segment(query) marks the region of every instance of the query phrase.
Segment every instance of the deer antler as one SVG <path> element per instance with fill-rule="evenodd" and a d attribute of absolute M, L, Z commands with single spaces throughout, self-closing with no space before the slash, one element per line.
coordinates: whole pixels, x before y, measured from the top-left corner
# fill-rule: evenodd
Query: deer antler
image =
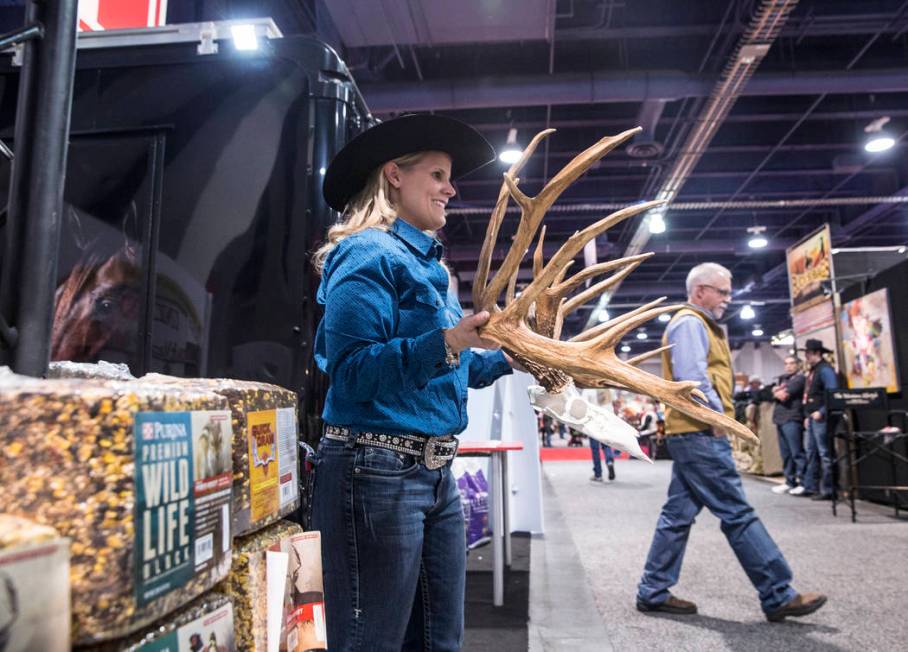
<path fill-rule="evenodd" d="M 755 435 L 742 424 L 705 406 L 706 399 L 695 381 L 670 381 L 636 368 L 643 356 L 623 362 L 613 350 L 624 335 L 655 317 L 680 309 L 677 305 L 662 306 L 663 298 L 590 329 L 568 341 L 561 341 L 560 336 L 563 317 L 626 277 L 651 254 L 633 256 L 591 266 L 564 280 L 567 270 L 587 243 L 622 221 L 661 205 L 662 201 L 645 202 L 616 211 L 571 236 L 545 264 L 542 256 L 543 230 L 533 258 L 533 281 L 518 295 L 515 290 L 518 270 L 549 209 L 568 186 L 579 178 L 593 163 L 640 131 L 636 128 L 601 140 L 577 156 L 552 178 L 535 197 L 526 196 L 519 188 L 517 175 L 543 139 L 554 131 L 550 129 L 537 134 L 518 161 L 507 172 L 487 229 L 473 289 L 474 310 L 489 310 L 491 317 L 482 330 L 482 336 L 498 343 L 534 374 L 547 391 L 558 392 L 573 381 L 585 387 L 617 386 L 654 397 L 689 416 L 747 440 L 756 440 Z M 492 253 L 510 196 L 522 210 L 513 242 L 496 274 L 489 280 Z M 570 294 L 586 281 L 608 272 L 615 273 L 569 299 Z M 497 306 L 498 297 L 507 289 L 504 309 Z M 532 327 L 527 321 L 531 311 L 535 311 Z"/>

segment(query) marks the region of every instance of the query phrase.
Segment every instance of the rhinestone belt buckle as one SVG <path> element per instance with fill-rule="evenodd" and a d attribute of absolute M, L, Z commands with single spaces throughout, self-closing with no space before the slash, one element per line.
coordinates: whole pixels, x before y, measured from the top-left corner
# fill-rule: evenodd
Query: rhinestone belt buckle
<path fill-rule="evenodd" d="M 445 437 L 443 438 L 431 438 L 426 441 L 423 458 L 423 463 L 427 469 L 432 470 L 443 467 L 447 462 L 455 457 L 460 442 L 455 437 Z"/>

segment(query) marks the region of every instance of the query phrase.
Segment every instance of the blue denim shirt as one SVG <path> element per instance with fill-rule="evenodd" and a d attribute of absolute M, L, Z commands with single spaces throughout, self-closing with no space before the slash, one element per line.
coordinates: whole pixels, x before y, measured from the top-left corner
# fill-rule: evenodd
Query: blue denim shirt
<path fill-rule="evenodd" d="M 442 329 L 452 327 L 464 316 L 457 297 L 448 291 L 448 272 L 440 262 L 444 247 L 435 239 L 398 218 L 388 231 L 371 228 L 341 240 L 326 260 L 316 300 L 326 308 L 316 334 L 315 361 L 331 378 L 323 416 L 326 423 L 362 430 L 392 434 L 417 433 L 442 436 L 459 433 L 467 426 L 467 387 L 483 388 L 511 370 L 501 351 L 462 351 L 458 368 L 447 366 Z"/>

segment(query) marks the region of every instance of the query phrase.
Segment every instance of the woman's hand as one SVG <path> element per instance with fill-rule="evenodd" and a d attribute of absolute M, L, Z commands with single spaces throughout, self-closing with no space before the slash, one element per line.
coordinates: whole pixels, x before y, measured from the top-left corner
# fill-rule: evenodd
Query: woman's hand
<path fill-rule="evenodd" d="M 479 329 L 489 321 L 491 315 L 487 310 L 482 312 L 462 318 L 454 327 L 444 330 L 444 337 L 447 344 L 456 354 L 468 348 L 479 348 L 496 350 L 501 347 L 497 343 L 479 336 Z"/>

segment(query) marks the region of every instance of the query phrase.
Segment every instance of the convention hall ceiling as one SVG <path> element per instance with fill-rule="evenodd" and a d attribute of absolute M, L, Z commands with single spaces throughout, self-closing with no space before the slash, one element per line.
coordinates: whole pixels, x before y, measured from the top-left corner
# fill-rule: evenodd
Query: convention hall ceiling
<path fill-rule="evenodd" d="M 603 136 L 641 125 L 645 130 L 628 146 L 614 152 L 567 190 L 548 220 L 548 241 L 562 239 L 616 207 L 658 197 L 670 198 L 664 233 L 650 234 L 645 215 L 629 221 L 597 240 L 598 261 L 637 251 L 655 251 L 608 299 L 612 315 L 664 295 L 682 301 L 686 272 L 697 263 L 715 260 L 734 271 L 737 304 L 726 319 L 733 342 L 763 340 L 790 326 L 784 249 L 825 222 L 831 224 L 834 247 L 873 247 L 908 244 L 908 203 L 882 203 L 878 198 L 908 195 L 908 163 L 905 156 L 908 127 L 908 1 L 874 0 L 474 0 L 170 0 L 170 22 L 271 14 L 285 33 L 311 33 L 332 44 L 346 61 L 371 110 L 379 119 L 410 111 L 434 111 L 473 123 L 500 150 L 512 128 L 518 144 L 525 145 L 539 129 L 557 128 L 521 174 L 523 191 L 532 195 L 578 152 Z M 498 193 L 505 164 L 496 163 L 460 181 L 444 238 L 466 304 L 488 214 Z M 864 152 L 865 129 L 875 124 L 896 137 L 896 147 L 876 155 Z M 565 328 L 573 332 L 599 317 L 595 301 L 574 314 Z M 753 250 L 747 245 L 752 227 L 764 227 L 769 246 Z M 497 249 L 503 252 L 516 224 L 517 214 L 508 215 Z M 744 302 L 755 302 L 756 320 L 744 322 L 736 313 Z M 651 324 L 647 336 L 657 338 L 662 324 Z M 763 329 L 763 337 L 752 336 L 755 323 Z M 633 338 L 634 349 L 647 347 Z"/>

